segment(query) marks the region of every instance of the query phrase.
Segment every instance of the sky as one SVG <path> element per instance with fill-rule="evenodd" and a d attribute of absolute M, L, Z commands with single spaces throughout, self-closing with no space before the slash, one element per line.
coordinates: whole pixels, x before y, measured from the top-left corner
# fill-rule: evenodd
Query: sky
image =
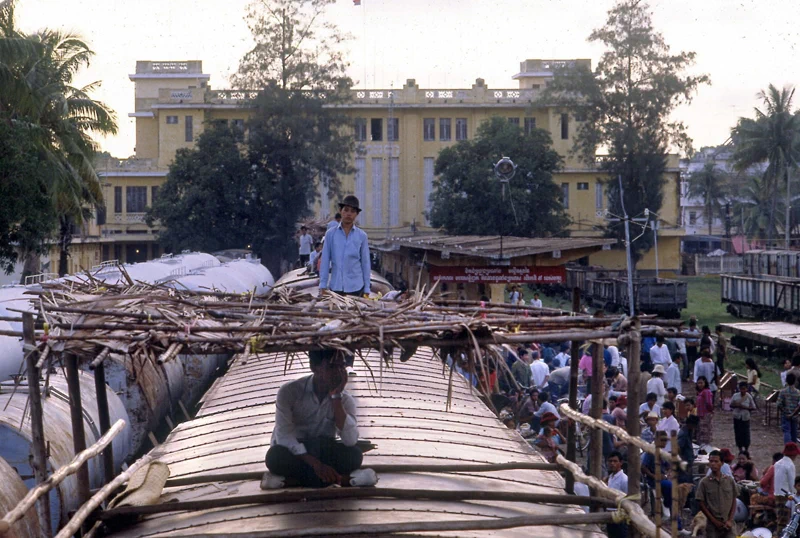
<path fill-rule="evenodd" d="M 519 71 L 519 63 L 527 58 L 569 59 L 590 57 L 595 65 L 604 49 L 586 39 L 592 30 L 602 25 L 614 0 L 362 0 L 359 8 L 350 0 L 338 0 L 328 9 L 327 18 L 354 37 L 347 45 L 351 76 L 360 88 L 400 88 L 408 78 L 415 78 L 421 88 L 469 88 L 479 76 L 490 88 L 509 89 L 518 87 L 511 77 Z M 133 111 L 134 86 L 127 76 L 135 71 L 136 60 L 170 61 L 203 60 L 204 72 L 211 75 L 210 86 L 219 89 L 228 87 L 228 78 L 236 69 L 240 58 L 252 47 L 252 39 L 244 17 L 249 0 L 18 0 L 17 25 L 25 32 L 45 27 L 76 32 L 89 42 L 96 55 L 90 66 L 79 74 L 76 83 L 103 82 L 95 96 L 117 112 L 120 134 L 98 140 L 100 147 L 118 157 L 132 156 L 135 144 L 134 122 L 127 114 Z M 800 38 L 800 1 L 791 0 L 650 0 L 653 24 L 673 50 L 693 51 L 698 55 L 692 73 L 708 73 L 713 84 L 700 88 L 691 105 L 678 108 L 673 117 L 686 123 L 695 148 L 724 143 L 739 116 L 753 116 L 753 108 L 759 105 L 758 92 L 771 84 L 780 87 L 800 82 L 800 63 L 796 60 Z"/>

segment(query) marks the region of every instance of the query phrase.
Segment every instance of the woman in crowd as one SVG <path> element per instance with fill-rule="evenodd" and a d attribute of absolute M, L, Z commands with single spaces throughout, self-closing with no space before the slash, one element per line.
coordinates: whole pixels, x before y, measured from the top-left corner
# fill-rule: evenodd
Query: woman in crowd
<path fill-rule="evenodd" d="M 706 381 L 706 385 L 712 393 L 712 397 L 717 389 L 716 381 L 717 379 L 717 368 L 712 359 L 712 354 L 709 348 L 701 348 L 701 358 L 695 362 L 694 371 L 694 380 L 696 384 L 700 377 L 704 377 Z"/>
<path fill-rule="evenodd" d="M 697 415 L 699 419 L 699 424 L 696 439 L 699 445 L 711 444 L 713 437 L 713 418 L 714 412 L 712 391 L 709 389 L 707 377 L 700 375 L 696 383 L 697 398 L 696 402 L 697 408 Z"/>
<path fill-rule="evenodd" d="M 743 480 L 758 481 L 760 477 L 758 470 L 754 462 L 750 458 L 750 453 L 746 450 L 741 450 L 738 455 L 737 462 L 731 466 L 731 469 L 734 477 L 737 482 Z"/>
<path fill-rule="evenodd" d="M 747 358 L 745 362 L 747 371 L 747 376 L 748 390 L 755 399 L 758 395 L 760 390 L 761 380 L 761 373 L 753 358 Z"/>

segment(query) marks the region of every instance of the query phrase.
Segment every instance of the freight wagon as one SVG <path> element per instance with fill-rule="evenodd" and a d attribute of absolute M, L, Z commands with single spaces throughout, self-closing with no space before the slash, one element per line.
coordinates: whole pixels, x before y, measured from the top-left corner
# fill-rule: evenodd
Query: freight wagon
<path fill-rule="evenodd" d="M 728 304 L 727 311 L 737 317 L 764 320 L 780 320 L 791 321 L 800 319 L 800 279 L 774 276 L 770 275 L 721 275 L 721 301 Z"/>

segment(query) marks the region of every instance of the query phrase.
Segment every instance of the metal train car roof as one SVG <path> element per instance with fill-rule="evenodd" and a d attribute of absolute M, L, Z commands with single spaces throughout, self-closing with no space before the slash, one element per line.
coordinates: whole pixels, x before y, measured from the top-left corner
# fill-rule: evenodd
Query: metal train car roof
<path fill-rule="evenodd" d="M 358 376 L 349 380 L 348 389 L 358 400 L 360 437 L 378 446 L 365 454 L 364 467 L 377 464 L 415 464 L 502 463 L 512 461 L 544 461 L 515 431 L 505 428 L 458 375 L 453 382 L 451 408 L 447 411 L 448 378 L 429 350 L 421 348 L 411 360 L 384 369 L 382 378 L 377 353 L 365 354 L 368 365 L 357 359 Z M 558 526 L 559 515 L 581 512 L 579 507 L 508 502 L 407 500 L 373 498 L 296 502 L 268 505 L 248 505 L 152 515 L 111 535 L 117 537 L 198 536 L 257 535 L 265 532 L 390 522 L 494 519 L 527 515 L 553 515 L 553 524 L 533 531 L 547 537 L 604 536 L 593 526 Z M 305 355 L 285 365 L 284 355 L 251 356 L 246 362 L 238 355 L 228 372 L 211 387 L 196 418 L 181 424 L 151 454 L 170 466 L 171 478 L 265 470 L 264 459 L 274 423 L 275 399 L 280 385 L 309 373 Z M 534 493 L 563 492 L 564 484 L 560 475 L 552 471 L 511 470 L 507 471 L 448 473 L 381 473 L 379 487 L 413 489 L 510 491 Z M 236 497 L 260 493 L 258 480 L 215 483 L 165 488 L 160 502 Z M 492 531 L 492 536 L 529 537 L 532 527 Z M 439 536 L 486 536 L 486 531 L 437 532 Z"/>
<path fill-rule="evenodd" d="M 319 276 L 316 274 L 308 273 L 305 268 L 290 271 L 281 276 L 274 284 L 275 288 L 285 287 L 290 288 L 295 288 L 300 291 L 307 292 L 315 296 L 319 293 Z M 376 293 L 385 294 L 395 288 L 383 277 L 378 273 L 372 270 L 370 279 L 371 289 L 371 293 Z"/>

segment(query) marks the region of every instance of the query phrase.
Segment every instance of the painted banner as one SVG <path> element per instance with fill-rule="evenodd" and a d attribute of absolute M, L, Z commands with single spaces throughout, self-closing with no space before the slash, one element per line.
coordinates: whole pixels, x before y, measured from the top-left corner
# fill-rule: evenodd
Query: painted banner
<path fill-rule="evenodd" d="M 524 283 L 547 284 L 564 284 L 566 273 L 563 266 L 542 267 L 530 266 L 476 266 L 472 267 L 448 266 L 437 266 L 431 265 L 428 270 L 431 280 L 438 280 L 444 283 L 450 282 L 459 283 Z"/>

